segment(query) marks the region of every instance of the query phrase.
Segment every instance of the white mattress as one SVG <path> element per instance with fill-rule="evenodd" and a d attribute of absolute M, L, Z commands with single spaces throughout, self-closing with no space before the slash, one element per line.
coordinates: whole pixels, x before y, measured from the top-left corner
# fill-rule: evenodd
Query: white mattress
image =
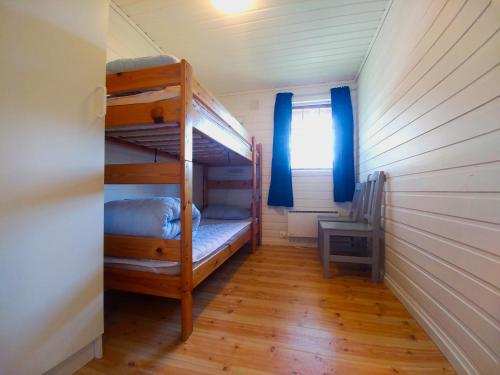
<path fill-rule="evenodd" d="M 251 225 L 251 219 L 241 220 L 225 220 L 203 219 L 197 231 L 193 235 L 193 264 L 203 261 L 213 253 L 221 249 L 234 239 L 238 237 Z M 104 262 L 106 266 L 129 269 L 133 270 L 153 273 L 170 274 L 180 274 L 179 262 L 175 262 L 146 259 L 136 259 L 113 257 L 105 257 Z"/>

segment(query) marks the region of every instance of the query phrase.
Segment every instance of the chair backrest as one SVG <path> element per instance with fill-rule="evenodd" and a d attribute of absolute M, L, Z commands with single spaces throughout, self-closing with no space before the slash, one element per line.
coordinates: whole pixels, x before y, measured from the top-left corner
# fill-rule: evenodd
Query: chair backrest
<path fill-rule="evenodd" d="M 363 197 L 361 205 L 361 209 L 360 216 L 361 221 L 367 222 L 369 213 L 369 209 L 371 205 L 370 203 L 373 195 L 373 190 L 372 192 L 373 185 L 371 180 L 370 179 L 371 175 L 370 173 L 367 177 L 365 184 Z"/>
<path fill-rule="evenodd" d="M 364 195 L 367 199 L 364 206 L 365 210 L 365 214 L 364 216 L 368 222 L 373 228 L 377 230 L 380 228 L 381 218 L 381 212 L 382 200 L 384 188 L 385 177 L 384 172 L 380 171 L 376 171 L 368 176 L 367 181 L 367 194 Z"/>
<path fill-rule="evenodd" d="M 353 197 L 352 202 L 350 214 L 350 218 L 358 222 L 361 217 L 362 213 L 362 207 L 364 199 L 366 183 L 362 182 L 364 183 L 356 183 Z"/>

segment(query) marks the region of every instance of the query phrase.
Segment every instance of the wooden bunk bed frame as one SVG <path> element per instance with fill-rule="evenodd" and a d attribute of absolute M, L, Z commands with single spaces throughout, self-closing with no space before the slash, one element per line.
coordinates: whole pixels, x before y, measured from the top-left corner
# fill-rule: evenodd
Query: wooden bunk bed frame
<path fill-rule="evenodd" d="M 261 241 L 262 227 L 262 208 L 261 161 L 262 146 L 256 144 L 239 122 L 193 77 L 191 65 L 183 59 L 180 63 L 107 75 L 107 91 L 110 96 L 134 93 L 145 93 L 126 97 L 121 105 L 108 106 L 106 117 L 106 136 L 108 140 L 131 143 L 138 147 L 153 149 L 176 160 L 168 163 L 124 164 L 109 164 L 105 166 L 105 184 L 179 184 L 181 205 L 181 231 L 180 240 L 107 234 L 104 240 L 104 255 L 108 256 L 138 259 L 149 259 L 180 262 L 180 274 L 174 275 L 143 272 L 109 266 L 105 266 L 104 278 L 105 288 L 181 299 L 182 340 L 186 340 L 193 331 L 192 304 L 192 291 L 198 285 L 239 249 L 250 241 L 252 252 Z M 248 181 L 209 181 L 204 172 L 204 206 L 208 195 L 208 189 L 252 189 L 251 226 L 220 250 L 193 266 L 192 253 L 192 182 L 194 161 L 206 165 L 252 165 L 252 179 Z M 172 87 L 179 89 L 179 96 L 157 100 L 162 91 Z"/>

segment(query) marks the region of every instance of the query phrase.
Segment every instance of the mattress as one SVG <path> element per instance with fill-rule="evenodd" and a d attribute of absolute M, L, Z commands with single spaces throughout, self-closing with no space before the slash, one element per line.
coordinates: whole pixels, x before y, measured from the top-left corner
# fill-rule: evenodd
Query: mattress
<path fill-rule="evenodd" d="M 149 56 L 145 57 L 115 60 L 107 63 L 106 72 L 108 74 L 120 73 L 149 68 L 158 66 L 178 63 L 180 60 L 174 56 L 164 55 L 160 55 L 156 56 Z M 142 103 L 148 103 L 175 98 L 180 96 L 180 86 L 174 86 L 161 89 L 137 93 L 127 93 L 123 95 L 119 95 L 112 97 L 108 97 L 107 104 L 109 106 L 115 106 Z"/>
<path fill-rule="evenodd" d="M 119 59 L 106 63 L 106 74 L 111 74 L 120 73 L 137 70 L 155 67 L 158 66 L 179 63 L 180 61 L 177 57 L 169 55 L 158 55 L 154 56 L 149 56 L 134 58 L 129 58 Z"/>
<path fill-rule="evenodd" d="M 201 262 L 215 252 L 222 249 L 239 236 L 250 227 L 251 218 L 243 220 L 227 220 L 203 219 L 197 231 L 193 235 L 193 264 L 195 265 Z M 164 261 L 148 259 L 136 259 L 113 257 L 104 257 L 105 266 L 127 269 L 145 272 L 164 274 L 180 274 L 180 266 L 179 262 Z M 176 239 L 180 239 L 179 235 Z"/>

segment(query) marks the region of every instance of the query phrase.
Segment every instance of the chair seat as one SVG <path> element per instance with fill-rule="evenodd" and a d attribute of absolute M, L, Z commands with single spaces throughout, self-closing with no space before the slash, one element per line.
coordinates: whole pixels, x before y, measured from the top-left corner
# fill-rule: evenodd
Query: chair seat
<path fill-rule="evenodd" d="M 332 217 L 322 216 L 318 216 L 318 221 L 323 222 L 321 221 L 332 222 L 355 222 L 355 220 L 353 217 L 349 216 L 342 216 Z"/>
<path fill-rule="evenodd" d="M 368 224 L 364 223 L 356 222 L 337 222 L 323 221 L 320 223 L 322 230 L 333 231 L 345 231 L 368 232 L 372 232 L 372 226 Z"/>

